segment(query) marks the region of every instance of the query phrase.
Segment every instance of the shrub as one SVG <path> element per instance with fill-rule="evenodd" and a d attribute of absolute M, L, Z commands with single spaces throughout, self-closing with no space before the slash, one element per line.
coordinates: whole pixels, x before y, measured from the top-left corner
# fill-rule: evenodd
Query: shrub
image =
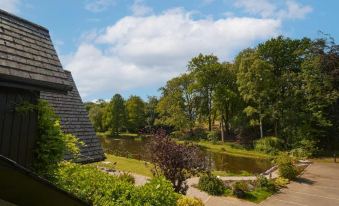
<path fill-rule="evenodd" d="M 190 144 L 178 144 L 166 135 L 164 131 L 160 131 L 154 135 L 150 144 L 151 156 L 151 160 L 155 167 L 153 171 L 154 176 L 165 176 L 172 183 L 174 188 L 176 192 L 180 193 L 185 194 L 188 188 L 185 181 L 192 176 L 207 170 L 208 166 L 206 159 L 203 155 L 201 151 L 197 146 Z"/>
<path fill-rule="evenodd" d="M 232 186 L 232 189 L 235 190 L 239 189 L 240 190 L 245 191 L 243 192 L 247 192 L 249 191 L 249 187 L 247 182 L 245 181 L 237 181 L 239 182 L 235 182 Z"/>
<path fill-rule="evenodd" d="M 133 206 L 175 206 L 178 198 L 178 194 L 175 193 L 173 188 L 171 182 L 162 177 L 157 177 L 159 178 L 154 178 L 143 186 L 137 189 L 137 194 L 136 192 L 132 199 Z"/>
<path fill-rule="evenodd" d="M 294 166 L 293 162 L 294 162 L 292 158 L 286 153 L 281 153 L 280 156 L 279 154 L 275 160 L 275 161 L 278 167 L 279 174 L 281 177 L 286 178 L 290 180 L 294 179 L 297 175 L 298 172 L 296 167 Z"/>
<path fill-rule="evenodd" d="M 269 154 L 276 154 L 283 149 L 283 141 L 280 139 L 276 137 L 265 137 L 260 139 L 255 142 L 255 150 Z"/>
<path fill-rule="evenodd" d="M 277 191 L 277 189 L 276 185 L 275 185 L 273 180 L 270 180 L 265 177 L 266 176 L 260 175 L 258 177 L 257 175 L 256 186 L 258 188 L 265 189 L 269 191 L 273 192 Z"/>
<path fill-rule="evenodd" d="M 118 178 L 119 180 L 127 182 L 133 184 L 135 183 L 135 178 L 130 174 L 125 172 L 121 174 L 118 176 Z"/>
<path fill-rule="evenodd" d="M 220 179 L 215 176 L 209 175 L 205 175 L 199 178 L 198 188 L 206 192 L 211 195 L 222 195 L 226 189 L 224 183 Z"/>
<path fill-rule="evenodd" d="M 182 196 L 178 199 L 177 204 L 177 206 L 204 206 L 203 202 L 199 199 L 198 198 L 194 198 L 183 196 Z"/>
<path fill-rule="evenodd" d="M 300 140 L 302 141 L 298 141 L 298 143 L 293 147 L 295 148 L 291 150 L 291 154 L 296 157 L 298 158 L 302 158 L 303 159 L 311 157 L 315 155 L 319 150 L 317 147 L 317 142 L 313 140 L 305 139 Z"/>
<path fill-rule="evenodd" d="M 286 186 L 289 182 L 289 180 L 285 178 L 281 177 L 276 178 L 274 181 L 274 185 L 275 183 L 276 187 L 281 188 L 286 187 Z"/>
<path fill-rule="evenodd" d="M 209 133 L 208 131 L 207 138 L 208 140 L 212 142 L 218 142 L 220 140 L 219 135 L 219 133 L 215 131 L 210 131 Z"/>
<path fill-rule="evenodd" d="M 248 184 L 244 181 L 238 181 L 240 182 L 235 182 L 232 186 L 233 193 L 236 197 L 241 198 L 245 198 L 246 194 L 249 190 Z"/>
<path fill-rule="evenodd" d="M 84 144 L 74 136 L 70 134 L 66 134 L 62 132 L 59 119 L 52 109 L 49 105 L 47 101 L 40 100 L 36 106 L 38 113 L 38 126 L 36 148 L 35 146 L 33 168 L 36 173 L 47 178 L 52 178 L 51 173 L 57 169 L 58 165 L 64 158 L 66 152 L 70 152 L 75 157 L 80 151 L 79 146 Z"/>
<path fill-rule="evenodd" d="M 101 171 L 96 168 L 91 166 L 74 164 L 74 163 L 65 162 L 61 164 L 59 168 L 55 173 L 55 178 L 53 178 L 53 182 L 62 189 L 71 193 L 87 202 L 91 205 L 102 206 L 108 206 L 112 205 L 117 206 L 142 206 L 146 205 L 159 206 L 165 205 L 171 206 L 175 206 L 178 196 L 174 191 L 171 183 L 163 178 L 155 178 L 141 187 L 136 187 L 132 184 L 128 182 L 119 180 L 119 177 L 111 175 Z"/>

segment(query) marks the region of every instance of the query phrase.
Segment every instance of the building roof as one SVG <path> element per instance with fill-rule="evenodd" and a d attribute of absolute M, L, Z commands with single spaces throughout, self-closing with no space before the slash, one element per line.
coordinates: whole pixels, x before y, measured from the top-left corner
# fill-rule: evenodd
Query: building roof
<path fill-rule="evenodd" d="M 81 155 L 80 156 L 79 162 L 85 163 L 90 162 L 100 161 L 105 158 L 101 144 L 88 117 L 88 114 L 85 108 L 75 84 L 71 74 L 69 71 L 65 71 L 68 77 L 68 81 L 73 85 L 73 90 L 65 94 L 56 93 L 48 92 L 41 92 L 40 97 L 48 101 L 50 105 L 54 108 L 55 113 L 60 117 L 61 121 L 62 130 L 66 133 L 70 133 L 74 135 L 84 142 L 85 146 L 82 147 L 80 151 Z M 72 157 L 68 155 L 65 159 L 71 159 Z"/>
<path fill-rule="evenodd" d="M 77 206 L 90 206 L 87 203 L 79 199 L 73 195 L 65 191 L 60 189 L 51 183 L 27 169 L 13 161 L 5 157 L 0 155 L 0 180 L 1 184 L 0 195 L 0 205 L 3 205 L 4 199 L 7 203 L 9 202 L 13 204 L 4 204 L 7 205 L 26 205 L 43 206 L 47 205 L 52 206 L 68 205 Z"/>
<path fill-rule="evenodd" d="M 8 13 L 0 9 L 0 82 L 2 83 L 6 82 L 13 85 L 27 86 L 41 90 L 60 91 L 64 92 L 72 89 L 70 84 L 64 71 L 51 40 L 48 29 Z"/>

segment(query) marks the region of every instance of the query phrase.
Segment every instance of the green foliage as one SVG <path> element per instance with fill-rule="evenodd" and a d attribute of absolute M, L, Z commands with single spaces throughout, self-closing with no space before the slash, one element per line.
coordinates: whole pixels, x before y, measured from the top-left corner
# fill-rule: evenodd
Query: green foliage
<path fill-rule="evenodd" d="M 280 139 L 276 137 L 265 137 L 260 139 L 255 142 L 255 150 L 258 151 L 273 155 L 276 154 L 283 149 L 284 145 L 284 142 Z"/>
<path fill-rule="evenodd" d="M 80 151 L 79 146 L 84 145 L 76 137 L 70 134 L 65 134 L 62 132 L 59 119 L 56 115 L 53 110 L 46 101 L 40 100 L 37 107 L 38 113 L 38 126 L 36 146 L 34 152 L 34 158 L 33 167 L 35 171 L 39 174 L 46 177 L 50 176 L 53 171 L 57 169 L 59 163 L 63 160 L 66 153 L 67 152 L 71 153 L 75 158 Z"/>
<path fill-rule="evenodd" d="M 276 163 L 278 167 L 279 175 L 282 177 L 290 180 L 295 179 L 298 173 L 297 169 L 294 165 L 294 160 L 287 154 L 289 153 L 279 153 L 281 154 L 277 156 L 275 160 L 275 164 Z"/>
<path fill-rule="evenodd" d="M 157 119 L 156 124 L 161 125 L 168 125 L 173 127 L 177 130 L 184 130 L 188 129 L 192 130 L 195 124 L 196 118 L 196 95 L 193 90 L 193 82 L 192 75 L 184 74 L 180 76 L 172 79 L 167 82 L 165 87 L 161 88 L 162 92 L 162 97 L 161 97 L 157 106 L 157 111 L 159 114 L 159 119 Z"/>
<path fill-rule="evenodd" d="M 276 186 L 274 181 L 272 180 L 267 179 L 265 176 L 259 175 L 258 177 L 257 175 L 256 186 L 258 188 L 259 188 L 267 190 L 267 191 L 276 192 L 278 188 Z"/>
<path fill-rule="evenodd" d="M 96 103 L 87 104 L 87 105 L 91 105 L 90 107 L 86 106 L 88 107 L 89 118 L 94 128 L 97 132 L 102 132 L 106 131 L 105 119 L 107 103 L 104 101 L 100 101 Z"/>
<path fill-rule="evenodd" d="M 120 132 L 124 129 L 126 125 L 127 117 L 125 105 L 124 100 L 120 94 L 115 94 L 112 98 L 108 106 L 107 107 L 106 123 L 107 127 L 111 129 L 112 131 L 112 135 L 119 135 Z"/>
<path fill-rule="evenodd" d="M 134 176 L 133 176 L 130 174 L 126 172 L 123 173 L 118 176 L 118 178 L 119 180 L 127 182 L 133 184 L 135 183 L 135 179 Z"/>
<path fill-rule="evenodd" d="M 210 131 L 209 133 L 208 131 L 207 138 L 208 140 L 214 142 L 218 142 L 220 140 L 219 133 L 215 131 Z"/>
<path fill-rule="evenodd" d="M 145 104 L 141 98 L 137 96 L 130 96 L 130 98 L 126 101 L 127 119 L 127 128 L 129 132 L 137 132 L 144 127 L 145 123 Z"/>
<path fill-rule="evenodd" d="M 165 205 L 172 206 L 176 205 L 176 203 L 178 196 L 174 191 L 170 182 L 162 178 L 155 178 L 141 187 L 135 187 L 129 182 L 120 180 L 119 177 L 113 176 L 101 171 L 94 167 L 90 166 L 74 164 L 75 163 L 63 162 L 60 166 L 56 173 L 54 175 L 54 183 L 61 188 L 77 196 L 92 205 L 104 206 L 108 205 L 135 206 L 142 206 L 146 205 L 159 206 Z"/>
<path fill-rule="evenodd" d="M 204 206 L 203 202 L 199 199 L 185 196 L 181 196 L 178 200 L 177 202 L 177 206 Z"/>
<path fill-rule="evenodd" d="M 311 157 L 315 155 L 318 151 L 317 142 L 313 140 L 306 139 L 302 139 L 294 146 L 294 150 L 293 148 L 290 153 L 295 157 L 303 159 Z"/>
<path fill-rule="evenodd" d="M 198 186 L 200 190 L 204 191 L 211 195 L 223 195 L 226 188 L 222 180 L 221 180 L 215 176 L 209 175 L 205 175 L 201 177 L 200 176 Z"/>
<path fill-rule="evenodd" d="M 239 182 L 235 182 L 232 186 L 233 191 L 238 190 L 240 190 L 244 192 L 248 192 L 249 191 L 249 187 L 247 182 L 245 181 L 237 181 Z"/>
<path fill-rule="evenodd" d="M 154 178 L 143 186 L 137 189 L 137 194 L 132 197 L 133 202 L 134 204 L 132 205 L 141 206 L 147 205 L 152 206 L 175 206 L 178 198 L 178 194 L 175 193 L 171 183 L 164 178 L 162 177 Z"/>
<path fill-rule="evenodd" d="M 274 184 L 275 184 L 277 188 L 282 188 L 286 187 L 289 182 L 289 179 L 283 178 L 284 177 L 279 177 L 274 180 Z"/>

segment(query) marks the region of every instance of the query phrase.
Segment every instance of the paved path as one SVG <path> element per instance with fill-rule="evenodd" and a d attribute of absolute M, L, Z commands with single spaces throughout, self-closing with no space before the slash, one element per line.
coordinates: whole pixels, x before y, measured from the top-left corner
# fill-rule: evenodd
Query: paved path
<path fill-rule="evenodd" d="M 304 173 L 299 180 L 288 185 L 288 188 L 284 189 L 280 193 L 273 196 L 259 205 L 264 206 L 339 206 L 339 163 L 336 164 L 332 163 L 314 163 L 307 168 Z"/>

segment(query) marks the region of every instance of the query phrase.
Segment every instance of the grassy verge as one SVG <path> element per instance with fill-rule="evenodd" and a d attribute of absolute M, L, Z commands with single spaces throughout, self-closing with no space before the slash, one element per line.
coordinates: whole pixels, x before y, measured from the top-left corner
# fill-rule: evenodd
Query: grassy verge
<path fill-rule="evenodd" d="M 244 148 L 240 145 L 233 143 L 226 142 L 224 143 L 219 142 L 214 144 L 214 143 L 207 141 L 190 141 L 208 150 L 209 151 L 220 153 L 230 154 L 231 155 L 244 157 L 257 158 L 270 158 L 271 156 L 267 154 L 262 153 L 252 150 L 248 150 Z M 179 141 L 179 140 L 176 142 L 180 143 L 184 143 L 186 141 Z"/>
<path fill-rule="evenodd" d="M 107 159 L 104 161 L 96 163 L 93 163 L 93 165 L 104 167 L 121 171 L 123 171 L 138 174 L 150 177 L 152 176 L 151 168 L 152 170 L 153 166 L 151 163 L 143 161 L 139 161 L 139 160 L 122 157 L 106 154 Z M 105 163 L 110 162 L 109 165 Z"/>
<path fill-rule="evenodd" d="M 246 195 L 244 199 L 248 201 L 256 203 L 260 203 L 261 202 L 269 197 L 275 193 L 264 189 L 256 189 L 250 192 L 246 192 Z"/>

